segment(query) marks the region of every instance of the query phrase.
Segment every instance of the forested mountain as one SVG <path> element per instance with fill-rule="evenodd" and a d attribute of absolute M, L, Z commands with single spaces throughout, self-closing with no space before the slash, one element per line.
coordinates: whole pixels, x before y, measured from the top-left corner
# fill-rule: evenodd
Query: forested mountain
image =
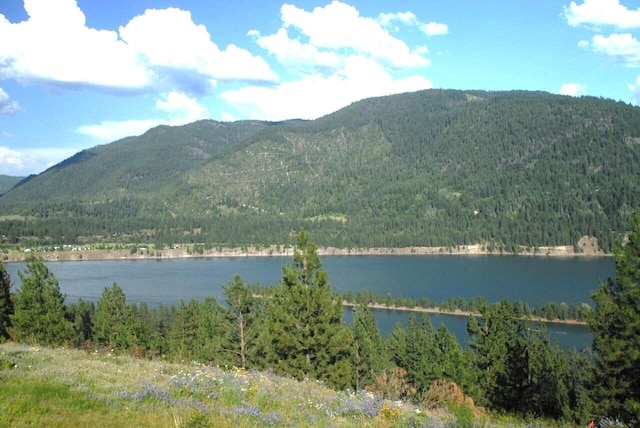
<path fill-rule="evenodd" d="M 24 178 L 22 177 L 9 176 L 5 175 L 0 175 L 0 194 L 2 194 L 8 191 L 9 190 L 20 181 Z"/>
<path fill-rule="evenodd" d="M 179 127 L 157 127 L 142 135 L 86 150 L 15 187 L 0 198 L 0 232 L 8 243 L 72 243 L 82 240 L 153 242 L 160 244 L 189 241 L 221 245 L 258 245 L 290 243 L 291 232 L 303 227 L 312 232 L 319 245 L 371 247 L 439 246 L 484 243 L 495 247 L 565 245 L 576 244 L 583 235 L 598 237 L 601 247 L 609 250 L 640 204 L 640 109 L 623 103 L 589 97 L 575 98 L 539 92 L 501 92 L 429 90 L 364 100 L 317 120 L 274 123 L 251 121 L 228 123 L 202 121 Z"/>

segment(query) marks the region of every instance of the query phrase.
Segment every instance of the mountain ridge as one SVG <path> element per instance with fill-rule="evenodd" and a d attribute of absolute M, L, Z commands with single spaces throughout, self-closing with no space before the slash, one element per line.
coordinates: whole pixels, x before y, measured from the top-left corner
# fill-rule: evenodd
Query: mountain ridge
<path fill-rule="evenodd" d="M 640 108 L 593 97 L 574 98 L 539 92 L 515 91 L 505 92 L 429 90 L 363 100 L 313 121 L 251 121 L 231 122 L 201 121 L 179 127 L 155 127 L 139 137 L 131 137 L 83 151 L 0 196 L 0 216 L 24 215 L 24 222 L 0 222 L 0 232 L 20 240 L 28 235 L 46 241 L 87 239 L 151 241 L 168 244 L 183 240 L 229 245 L 288 243 L 293 231 L 305 227 L 320 245 L 343 247 L 374 247 L 449 246 L 484 243 L 507 249 L 518 245 L 543 246 L 576 245 L 584 235 L 598 238 L 601 248 L 610 249 L 640 204 L 640 184 L 635 173 L 640 166 Z M 75 217 L 80 234 L 61 224 L 49 236 L 38 232 L 67 217 Z"/>

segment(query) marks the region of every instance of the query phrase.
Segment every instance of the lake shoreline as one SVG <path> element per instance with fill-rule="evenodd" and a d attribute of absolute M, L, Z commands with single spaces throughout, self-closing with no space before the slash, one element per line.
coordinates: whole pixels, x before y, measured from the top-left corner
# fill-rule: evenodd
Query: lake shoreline
<path fill-rule="evenodd" d="M 122 260 L 174 259 L 189 258 L 238 257 L 289 257 L 293 255 L 293 247 L 272 246 L 268 247 L 216 248 L 197 251 L 191 248 L 175 248 L 159 250 L 150 249 L 143 247 L 131 249 L 94 249 L 78 248 L 49 251 L 26 250 L 21 252 L 14 251 L 3 254 L 3 262 L 24 262 L 29 255 L 34 254 L 38 257 L 42 257 L 46 261 L 73 261 Z M 447 247 L 361 248 L 318 247 L 318 255 L 323 256 L 367 256 L 378 255 L 382 256 L 459 255 L 557 257 L 609 257 L 612 255 L 597 249 L 589 249 L 579 252 L 572 246 L 538 247 L 519 247 L 518 252 L 494 251 L 489 251 L 485 245 L 476 244 Z"/>
<path fill-rule="evenodd" d="M 394 305 L 388 306 L 384 304 L 376 303 L 368 303 L 368 308 L 375 310 L 395 311 L 433 314 L 442 315 L 447 315 L 461 317 L 472 317 L 483 318 L 480 313 L 473 312 L 457 309 L 453 311 L 445 310 L 437 307 L 429 308 L 418 307 L 396 306 Z M 537 317 L 525 317 L 524 320 L 533 322 L 542 323 L 565 324 L 587 326 L 587 322 L 569 319 L 563 320 L 559 319 L 553 320 Z M 358 304 L 352 302 L 344 301 L 341 304 L 346 307 L 354 307 Z"/>

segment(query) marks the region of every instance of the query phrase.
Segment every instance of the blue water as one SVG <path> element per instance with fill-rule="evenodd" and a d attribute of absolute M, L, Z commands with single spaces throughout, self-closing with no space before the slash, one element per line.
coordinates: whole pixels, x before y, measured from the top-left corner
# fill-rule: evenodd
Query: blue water
<path fill-rule="evenodd" d="M 422 297 L 438 302 L 454 297 L 472 298 L 481 296 L 492 302 L 507 299 L 511 301 L 521 300 L 533 307 L 549 302 L 591 303 L 590 294 L 600 283 L 614 276 L 614 260 L 610 258 L 569 258 L 506 256 L 468 256 L 434 255 L 430 256 L 327 256 L 322 258 L 323 265 L 329 274 L 333 288 L 338 292 L 368 290 L 384 297 L 388 294 L 416 299 Z M 277 284 L 282 275 L 282 266 L 291 261 L 290 257 L 239 257 L 235 258 L 205 258 L 183 259 L 51 262 L 46 264 L 58 279 L 62 292 L 66 294 L 68 303 L 79 299 L 97 301 L 105 288 L 117 283 L 124 291 L 129 302 L 146 302 L 151 306 L 175 304 L 193 298 L 222 297 L 222 286 L 232 280 L 235 274 L 240 274 L 246 283 L 266 285 Z M 548 324 L 552 340 L 556 339 L 564 346 L 586 347 L 590 344 L 591 336 L 587 327 L 555 324 Z M 434 326 L 444 323 L 463 343 L 466 339 L 466 318 L 447 315 L 430 315 Z M 382 334 L 390 332 L 396 322 L 406 323 L 409 313 L 394 311 L 375 311 Z M 16 287 L 20 282 L 17 272 L 26 270 L 23 263 L 9 263 L 4 265 Z M 350 310 L 345 308 L 345 321 L 350 321 Z"/>

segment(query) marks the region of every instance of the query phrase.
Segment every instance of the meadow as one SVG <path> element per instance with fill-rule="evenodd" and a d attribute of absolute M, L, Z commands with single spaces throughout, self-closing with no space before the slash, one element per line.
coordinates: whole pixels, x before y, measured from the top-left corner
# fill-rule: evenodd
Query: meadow
<path fill-rule="evenodd" d="M 95 427 L 145 426 L 150 427 L 311 427 L 487 427 L 551 426 L 542 421 L 523 421 L 491 415 L 466 403 L 436 402 L 428 409 L 404 402 L 385 400 L 367 392 L 334 391 L 318 381 L 306 380 L 301 382 L 266 371 L 247 370 L 233 367 L 216 367 L 195 362 L 169 363 L 161 359 L 149 360 L 114 353 L 58 348 L 54 349 L 9 343 L 0 344 L 0 426 Z"/>

